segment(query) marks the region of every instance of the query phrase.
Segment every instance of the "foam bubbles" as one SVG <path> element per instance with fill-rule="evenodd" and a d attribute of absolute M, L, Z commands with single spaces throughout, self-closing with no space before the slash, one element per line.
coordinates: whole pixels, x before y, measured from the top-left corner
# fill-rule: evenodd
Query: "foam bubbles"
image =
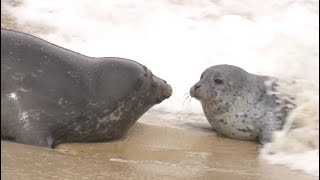
<path fill-rule="evenodd" d="M 15 93 L 10 93 L 8 96 L 9 98 L 13 100 L 17 100 L 18 98 L 17 94 Z"/>

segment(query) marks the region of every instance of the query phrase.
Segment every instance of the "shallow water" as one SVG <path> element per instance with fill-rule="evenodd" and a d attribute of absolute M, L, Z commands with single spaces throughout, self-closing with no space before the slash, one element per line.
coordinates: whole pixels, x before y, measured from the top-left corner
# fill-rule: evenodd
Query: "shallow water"
<path fill-rule="evenodd" d="M 218 1 L 169 0 L 159 1 L 95 1 L 94 5 L 84 1 L 44 1 L 30 0 L 19 1 L 5 0 L 0 3 L 10 6 L 1 10 L 1 27 L 20 30 L 40 37 L 67 48 L 92 56 L 118 56 L 133 59 L 146 65 L 158 76 L 168 81 L 174 88 L 173 96 L 148 112 L 138 121 L 141 122 L 125 140 L 98 144 L 74 144 L 62 145 L 55 150 L 5 142 L 2 142 L 1 161 L 1 173 L 4 179 L 76 179 L 145 179 L 316 179 L 299 171 L 291 171 L 285 167 L 267 164 L 259 159 L 256 144 L 249 142 L 242 142 L 219 137 L 213 132 L 202 113 L 200 104 L 196 101 L 189 102 L 185 95 L 192 84 L 197 81 L 202 71 L 209 66 L 221 63 L 237 65 L 252 73 L 271 75 L 286 78 L 293 77 L 314 84 L 318 84 L 319 60 L 319 25 L 317 24 L 319 17 L 318 1 L 311 0 L 283 1 L 236 1 L 232 0 Z M 319 129 L 314 129 L 315 125 L 319 126 L 318 111 L 313 112 L 320 103 L 311 101 L 319 96 L 318 86 L 314 87 L 305 86 L 300 92 L 302 99 L 298 106 L 307 107 L 305 111 L 298 111 L 296 117 L 305 129 L 292 138 L 293 142 L 284 141 L 289 137 L 280 138 L 282 144 L 290 143 L 289 149 L 299 149 L 296 140 L 307 142 L 319 139 Z M 300 159 L 303 167 L 313 167 L 316 163 Z M 319 154 L 312 154 L 307 158 L 318 158 Z M 275 150 L 286 153 L 282 147 Z M 295 158 L 291 158 L 289 164 L 294 164 Z M 279 156 L 277 160 L 282 160 L 285 156 Z"/>

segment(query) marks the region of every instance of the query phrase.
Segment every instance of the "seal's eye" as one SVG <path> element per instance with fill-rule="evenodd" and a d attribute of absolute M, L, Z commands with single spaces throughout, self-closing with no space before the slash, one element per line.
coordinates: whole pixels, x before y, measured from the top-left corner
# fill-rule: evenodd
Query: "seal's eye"
<path fill-rule="evenodd" d="M 213 81 L 217 84 L 223 84 L 223 81 L 220 79 L 216 79 Z"/>

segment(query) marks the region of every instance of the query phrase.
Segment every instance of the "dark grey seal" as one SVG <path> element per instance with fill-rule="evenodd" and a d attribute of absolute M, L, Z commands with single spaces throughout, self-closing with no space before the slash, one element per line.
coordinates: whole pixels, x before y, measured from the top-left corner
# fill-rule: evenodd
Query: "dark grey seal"
<path fill-rule="evenodd" d="M 36 37 L 22 33 L 1 29 L 1 139 L 10 140 L 22 143 L 54 148 L 56 144 L 78 142 L 100 142 L 117 139 L 123 137 L 136 121 L 153 106 L 170 97 L 172 92 L 171 87 L 163 80 L 153 75 L 151 71 L 144 66 L 134 61 L 120 58 L 94 58 L 85 56 L 54 45 Z"/>
<path fill-rule="evenodd" d="M 190 90 L 190 95 L 201 102 L 204 113 L 207 119 L 214 130 L 220 134 L 234 139 L 254 141 L 257 140 L 262 144 L 271 141 L 272 136 L 272 132 L 281 129 L 292 104 L 289 106 L 288 102 L 283 101 L 276 96 L 268 93 L 269 88 L 271 91 L 276 85 L 275 81 L 270 77 L 251 74 L 238 67 L 230 65 L 216 65 L 205 70 L 201 76 L 200 81 L 195 84 Z M 269 86 L 264 85 L 266 81 L 275 82 Z"/>

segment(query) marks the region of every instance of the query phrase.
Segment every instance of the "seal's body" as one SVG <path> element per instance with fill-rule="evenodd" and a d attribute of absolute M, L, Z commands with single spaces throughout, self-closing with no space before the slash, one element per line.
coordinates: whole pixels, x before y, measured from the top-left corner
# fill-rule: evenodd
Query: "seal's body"
<path fill-rule="evenodd" d="M 149 109 L 163 100 L 171 96 L 171 87 L 164 81 L 156 77 L 145 67 L 135 61 L 119 58 L 95 58 L 84 56 L 52 44 L 33 36 L 17 32 L 1 29 L 1 138 L 12 140 L 17 142 L 54 148 L 57 144 L 69 142 L 99 142 L 116 139 L 123 137 L 132 125 Z"/>
<path fill-rule="evenodd" d="M 200 101 L 205 115 L 214 130 L 221 134 L 231 138 L 242 140 L 257 140 L 262 143 L 269 142 L 272 136 L 272 132 L 276 130 L 280 130 L 283 126 L 288 109 L 284 108 L 280 108 L 278 98 L 274 95 L 267 93 L 266 81 L 270 80 L 270 77 L 251 74 L 238 67 L 229 65 L 216 65 L 218 66 L 213 66 L 204 71 L 199 82 L 196 83 L 190 90 L 190 95 Z"/>

